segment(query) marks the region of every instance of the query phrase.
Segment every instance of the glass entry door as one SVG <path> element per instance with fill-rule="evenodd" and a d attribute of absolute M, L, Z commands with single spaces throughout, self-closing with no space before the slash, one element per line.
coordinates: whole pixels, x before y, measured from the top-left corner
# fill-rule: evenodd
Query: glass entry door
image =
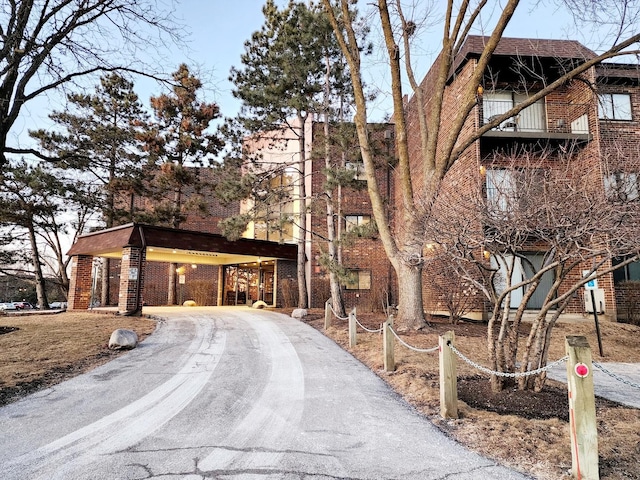
<path fill-rule="evenodd" d="M 260 299 L 269 305 L 273 305 L 274 295 L 274 266 L 273 262 L 263 263 L 257 262 L 252 264 L 243 264 L 226 266 L 224 270 L 224 278 L 223 305 L 251 305 Z"/>

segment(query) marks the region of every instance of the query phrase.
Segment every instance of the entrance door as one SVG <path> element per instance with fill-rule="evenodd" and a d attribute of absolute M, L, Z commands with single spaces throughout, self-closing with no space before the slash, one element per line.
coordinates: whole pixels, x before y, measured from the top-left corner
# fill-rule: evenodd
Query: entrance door
<path fill-rule="evenodd" d="M 255 301 L 262 300 L 269 305 L 273 305 L 274 273 L 274 263 L 262 265 L 256 262 L 255 264 L 247 264 L 226 266 L 224 270 L 224 280 L 223 305 L 242 305 L 253 304 Z"/>
<path fill-rule="evenodd" d="M 554 275 L 553 271 L 548 271 L 543 276 L 539 285 L 527 303 L 527 308 L 530 309 L 537 310 L 541 309 L 544 303 L 544 300 L 551 289 L 554 281 Z M 529 262 L 524 261 L 522 264 L 524 272 L 527 278 L 531 278 L 535 273 L 539 271 L 542 266 L 544 259 L 544 253 L 527 253 L 523 255 L 529 260 Z M 528 264 L 531 262 L 532 265 Z"/>

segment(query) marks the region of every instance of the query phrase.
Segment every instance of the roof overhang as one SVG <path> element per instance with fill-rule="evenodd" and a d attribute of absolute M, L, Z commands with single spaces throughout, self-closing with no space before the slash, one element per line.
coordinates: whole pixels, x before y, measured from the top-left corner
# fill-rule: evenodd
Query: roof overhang
<path fill-rule="evenodd" d="M 82 255 L 111 258 L 121 258 L 124 247 L 146 248 L 146 260 L 152 262 L 189 263 L 195 264 L 218 265 L 245 263 L 280 259 L 297 260 L 297 246 L 266 241 L 241 238 L 234 241 L 228 240 L 222 235 L 139 224 L 128 224 L 121 226 L 94 232 L 80 236 L 68 252 L 69 256 Z"/>

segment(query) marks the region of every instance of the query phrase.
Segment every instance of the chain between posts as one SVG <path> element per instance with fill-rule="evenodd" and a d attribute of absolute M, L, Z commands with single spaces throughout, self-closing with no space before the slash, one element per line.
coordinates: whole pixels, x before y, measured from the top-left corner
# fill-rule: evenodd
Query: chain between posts
<path fill-rule="evenodd" d="M 348 317 L 342 317 L 337 314 L 333 308 L 332 304 L 329 302 L 328 304 L 331 311 L 335 317 L 341 320 L 348 320 Z"/>
<path fill-rule="evenodd" d="M 378 329 L 375 330 L 369 329 L 360 323 L 356 316 L 356 322 L 361 328 L 367 332 L 372 333 L 379 333 L 382 331 L 382 327 Z M 335 317 L 341 320 L 345 321 L 349 319 L 349 317 L 341 317 L 334 311 L 333 306 L 329 302 L 329 307 Z"/>
<path fill-rule="evenodd" d="M 364 330 L 367 332 L 372 333 L 378 333 L 382 332 L 383 328 L 381 327 L 375 330 L 371 329 L 369 329 L 360 323 L 356 316 L 355 320 L 357 324 L 358 325 Z"/>
<path fill-rule="evenodd" d="M 391 331 L 397 340 L 403 345 L 411 350 L 422 353 L 431 353 L 435 352 L 439 350 L 439 346 L 434 347 L 427 349 L 423 349 L 411 346 L 399 337 L 399 336 L 391 326 L 389 326 L 390 331 Z"/>
<path fill-rule="evenodd" d="M 597 368 L 605 374 L 618 381 L 622 383 L 637 389 L 640 389 L 640 385 L 627 380 L 611 372 L 604 367 L 602 365 L 592 361 L 592 365 Z"/>
<path fill-rule="evenodd" d="M 451 342 L 447 342 L 447 344 L 455 354 L 468 364 L 473 367 L 487 374 L 501 377 L 518 378 L 536 375 L 541 373 L 546 372 L 555 366 L 563 363 L 567 361 L 569 357 L 565 356 L 554 362 L 550 363 L 543 367 L 534 370 L 523 372 L 500 372 L 492 370 L 477 363 L 469 359 L 456 348 Z"/>

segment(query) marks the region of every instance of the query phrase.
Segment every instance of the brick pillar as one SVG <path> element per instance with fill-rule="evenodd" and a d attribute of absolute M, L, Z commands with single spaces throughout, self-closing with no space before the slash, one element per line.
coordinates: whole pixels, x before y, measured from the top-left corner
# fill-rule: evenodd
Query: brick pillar
<path fill-rule="evenodd" d="M 71 273 L 68 297 L 68 310 L 85 310 L 89 308 L 91 296 L 93 256 L 83 255 L 78 255 L 72 257 L 71 264 Z"/>
<path fill-rule="evenodd" d="M 124 247 L 122 257 L 120 279 L 118 309 L 119 313 L 130 313 L 135 312 L 139 314 L 142 308 L 142 295 L 144 283 L 144 274 L 146 262 L 146 249 L 135 247 Z"/>

